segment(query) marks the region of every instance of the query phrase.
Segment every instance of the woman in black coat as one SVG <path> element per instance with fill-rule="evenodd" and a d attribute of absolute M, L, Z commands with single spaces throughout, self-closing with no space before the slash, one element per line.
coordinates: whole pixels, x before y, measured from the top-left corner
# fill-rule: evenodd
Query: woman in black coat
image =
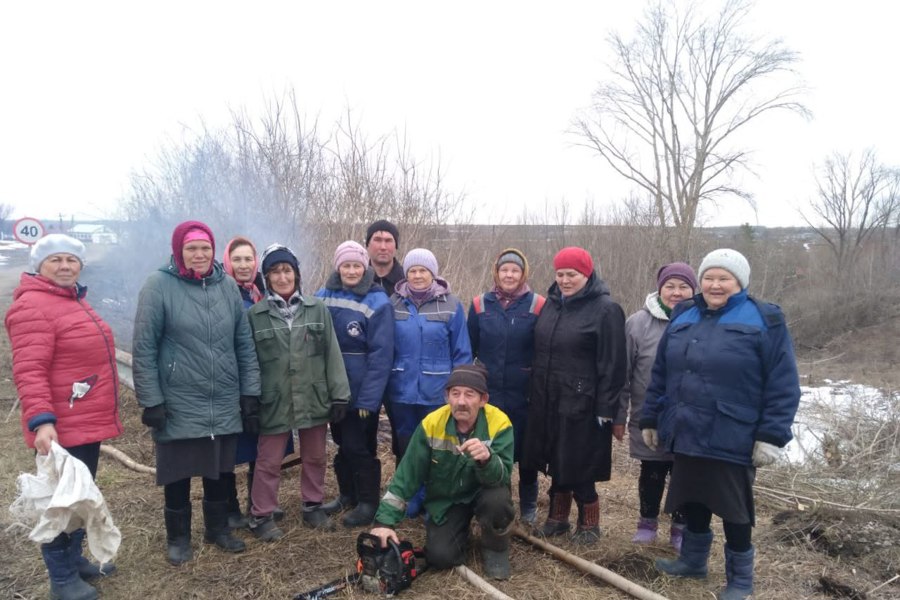
<path fill-rule="evenodd" d="M 617 410 L 618 396 L 624 384 L 626 361 L 624 328 L 625 316 L 620 306 L 611 300 L 607 286 L 594 271 L 590 254 L 582 248 L 568 247 L 560 251 L 554 259 L 556 282 L 549 290 L 548 299 L 535 326 L 535 351 L 526 437 L 529 441 L 524 451 L 523 467 L 543 471 L 551 477 L 550 504 L 547 521 L 540 531 L 545 536 L 562 535 L 570 530 L 569 517 L 573 496 L 578 506 L 578 523 L 574 541 L 585 544 L 595 543 L 599 536 L 599 502 L 594 482 L 610 480 L 612 435 L 621 440 L 625 427 L 619 424 L 614 430 L 612 422 Z"/>

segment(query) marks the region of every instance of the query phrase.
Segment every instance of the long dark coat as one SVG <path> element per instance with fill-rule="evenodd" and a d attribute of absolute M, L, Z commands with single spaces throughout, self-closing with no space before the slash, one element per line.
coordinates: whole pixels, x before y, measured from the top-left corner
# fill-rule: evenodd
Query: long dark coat
<path fill-rule="evenodd" d="M 556 283 L 549 289 L 548 298 L 535 326 L 535 349 L 525 450 L 522 463 L 524 467 L 537 469 L 550 475 L 558 486 L 610 479 L 612 424 L 599 425 L 597 417 L 612 418 L 616 416 L 618 397 L 625 383 L 626 358 L 624 328 L 625 316 L 620 306 L 611 300 L 607 285 L 594 273 L 581 291 L 564 300 Z"/>

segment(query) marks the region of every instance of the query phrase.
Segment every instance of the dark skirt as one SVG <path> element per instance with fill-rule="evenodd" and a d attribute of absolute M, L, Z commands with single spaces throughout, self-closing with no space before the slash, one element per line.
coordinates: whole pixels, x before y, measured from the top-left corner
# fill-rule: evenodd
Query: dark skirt
<path fill-rule="evenodd" d="M 165 485 L 191 477 L 204 477 L 210 479 L 218 479 L 220 473 L 234 471 L 238 434 L 211 437 L 188 439 L 156 444 L 156 485 Z"/>
<path fill-rule="evenodd" d="M 675 454 L 665 506 L 665 512 L 670 513 L 680 509 L 686 503 L 698 503 L 703 505 L 726 522 L 755 525 L 755 513 L 752 487 L 755 477 L 755 468 L 713 459 L 695 457 L 679 454 Z"/>

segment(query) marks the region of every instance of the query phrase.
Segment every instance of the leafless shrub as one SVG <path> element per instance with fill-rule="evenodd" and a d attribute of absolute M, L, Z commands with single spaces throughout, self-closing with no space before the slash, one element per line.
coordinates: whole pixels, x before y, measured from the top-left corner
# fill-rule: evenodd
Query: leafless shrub
<path fill-rule="evenodd" d="M 900 512 L 900 400 L 900 394 L 842 384 L 834 387 L 830 393 L 806 394 L 794 430 L 800 434 L 792 443 L 797 445 L 796 453 L 802 459 L 773 469 L 762 469 L 759 473 L 759 483 L 786 498 L 794 498 L 806 506 L 813 504 L 880 511 Z"/>

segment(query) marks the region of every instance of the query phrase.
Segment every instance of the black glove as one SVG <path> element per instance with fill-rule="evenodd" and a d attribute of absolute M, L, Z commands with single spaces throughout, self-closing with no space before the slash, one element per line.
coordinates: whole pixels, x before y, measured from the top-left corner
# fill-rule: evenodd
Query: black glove
<path fill-rule="evenodd" d="M 142 423 L 147 426 L 157 430 L 162 430 L 166 424 L 166 414 L 164 405 L 160 404 L 158 405 L 144 408 L 141 419 Z"/>
<path fill-rule="evenodd" d="M 260 429 L 260 422 L 259 415 L 260 401 L 258 396 L 248 396 L 242 395 L 240 398 L 240 406 L 244 433 L 258 434 Z"/>
<path fill-rule="evenodd" d="M 346 416 L 348 408 L 349 402 L 345 400 L 333 400 L 330 411 L 330 423 L 337 423 L 343 420 Z"/>

